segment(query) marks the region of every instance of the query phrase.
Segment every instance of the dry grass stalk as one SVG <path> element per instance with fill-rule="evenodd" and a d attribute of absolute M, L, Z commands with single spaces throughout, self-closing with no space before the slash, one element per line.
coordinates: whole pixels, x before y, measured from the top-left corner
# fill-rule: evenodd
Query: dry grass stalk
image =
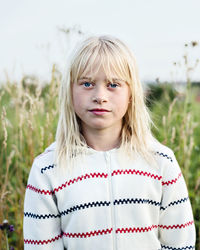
<path fill-rule="evenodd" d="M 3 144 L 3 148 L 6 149 L 7 145 L 7 139 L 8 135 L 6 125 L 6 110 L 4 106 L 3 108 L 1 118 L 3 130 L 4 137 Z"/>

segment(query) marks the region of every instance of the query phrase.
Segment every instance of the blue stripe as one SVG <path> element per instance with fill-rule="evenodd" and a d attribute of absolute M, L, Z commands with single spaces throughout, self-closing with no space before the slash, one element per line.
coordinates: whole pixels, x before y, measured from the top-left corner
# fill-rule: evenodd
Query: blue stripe
<path fill-rule="evenodd" d="M 74 206 L 68 209 L 61 212 L 60 213 L 61 217 L 63 215 L 66 215 L 72 212 L 83 209 L 91 207 L 109 206 L 111 202 L 103 201 L 99 201 L 95 202 L 91 202 L 87 203 Z"/>
<path fill-rule="evenodd" d="M 161 152 L 158 152 L 157 150 L 156 154 L 158 154 L 159 156 L 166 157 L 164 158 L 171 160 L 169 161 L 173 162 L 172 157 L 168 156 L 168 155 Z"/>
<path fill-rule="evenodd" d="M 54 168 L 55 166 L 55 164 L 51 165 L 50 165 L 43 168 L 41 168 L 41 172 L 43 175 L 44 171 L 46 171 L 48 169 Z"/>
<path fill-rule="evenodd" d="M 57 215 L 51 214 L 45 214 L 43 215 L 35 214 L 28 212 L 24 212 L 24 216 L 26 217 L 30 217 L 35 219 L 39 219 L 54 218 L 60 217 L 68 214 L 75 211 L 91 207 L 104 206 L 109 206 L 111 202 L 103 201 L 91 202 L 74 206 L 66 210 L 62 211 L 58 214 Z"/>
<path fill-rule="evenodd" d="M 43 214 L 45 215 L 40 214 L 36 214 L 28 212 L 24 212 L 24 216 L 26 217 L 30 217 L 36 219 L 41 219 L 52 218 L 56 218 L 60 217 L 60 214 L 54 215 L 56 214 Z"/>
<path fill-rule="evenodd" d="M 41 219 L 56 218 L 67 215 L 67 214 L 80 210 L 92 207 L 109 206 L 110 206 L 111 202 L 109 201 L 97 201 L 95 202 L 91 202 L 78 205 L 72 207 L 66 210 L 62 211 L 58 214 L 57 215 L 53 214 L 43 214 L 45 215 L 40 214 L 36 214 L 28 212 L 24 212 L 24 216 L 26 217 L 30 217 L 36 219 Z M 116 200 L 112 203 L 115 205 L 132 204 L 148 204 L 158 206 L 160 206 L 160 202 L 155 201 L 147 199 L 135 198 L 136 199 L 130 198 L 132 199 L 128 198 L 126 199 L 122 199 Z"/>
<path fill-rule="evenodd" d="M 160 209 L 160 210 L 164 210 L 169 207 L 172 206 L 177 205 L 181 203 L 185 202 L 189 200 L 189 197 L 186 197 L 179 200 L 175 201 L 174 201 L 170 203 L 166 206 L 165 207 L 161 206 Z"/>
<path fill-rule="evenodd" d="M 161 245 L 162 247 L 162 249 L 166 249 L 175 250 L 182 250 L 191 249 L 195 249 L 195 246 L 189 246 L 176 248 L 167 246 L 165 245 Z"/>
<path fill-rule="evenodd" d="M 114 205 L 126 204 L 130 204 L 132 203 L 137 204 L 135 203 L 140 204 L 140 203 L 144 204 L 148 204 L 158 206 L 159 206 L 162 204 L 159 202 L 147 199 L 135 198 L 136 199 L 130 198 L 132 199 L 128 198 L 126 199 L 122 199 L 116 200 L 114 201 Z"/>

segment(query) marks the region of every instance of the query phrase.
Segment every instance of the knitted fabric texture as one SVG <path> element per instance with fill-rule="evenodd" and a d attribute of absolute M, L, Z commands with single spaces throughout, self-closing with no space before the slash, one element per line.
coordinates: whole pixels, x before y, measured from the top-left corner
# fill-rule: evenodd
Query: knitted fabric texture
<path fill-rule="evenodd" d="M 137 156 L 123 164 L 119 159 L 118 148 L 105 152 L 92 150 L 83 159 L 78 161 L 75 167 L 70 171 L 62 170 L 54 164 L 54 157 L 56 144 L 54 142 L 44 153 L 35 158 L 29 175 L 24 204 L 24 250 L 34 249 L 59 250 L 63 249 L 72 250 L 126 250 L 133 249 L 142 250 L 179 249 L 195 249 L 195 230 L 192 211 L 187 189 L 182 173 L 172 150 L 162 144 L 156 143 L 154 152 L 158 167 L 152 166 L 141 157 Z"/>

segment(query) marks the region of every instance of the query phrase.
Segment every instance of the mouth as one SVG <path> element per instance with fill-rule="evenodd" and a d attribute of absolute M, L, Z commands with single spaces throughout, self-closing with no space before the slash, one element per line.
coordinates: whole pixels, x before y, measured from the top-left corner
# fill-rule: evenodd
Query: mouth
<path fill-rule="evenodd" d="M 112 111 L 105 109 L 101 109 L 97 108 L 95 109 L 91 109 L 88 111 L 96 115 L 101 115 Z"/>

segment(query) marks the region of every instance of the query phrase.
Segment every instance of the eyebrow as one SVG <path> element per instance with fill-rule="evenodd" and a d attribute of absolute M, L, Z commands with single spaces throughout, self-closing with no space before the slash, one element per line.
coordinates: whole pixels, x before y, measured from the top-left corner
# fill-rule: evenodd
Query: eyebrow
<path fill-rule="evenodd" d="M 93 79 L 90 77 L 82 77 L 77 80 L 84 80 L 95 81 L 95 79 Z M 106 81 L 110 80 L 115 81 L 121 81 L 125 82 L 125 80 L 118 78 L 114 78 L 108 79 L 109 78 L 105 79 Z"/>
<path fill-rule="evenodd" d="M 88 80 L 92 81 L 92 78 L 90 77 L 82 77 L 77 80 Z"/>

